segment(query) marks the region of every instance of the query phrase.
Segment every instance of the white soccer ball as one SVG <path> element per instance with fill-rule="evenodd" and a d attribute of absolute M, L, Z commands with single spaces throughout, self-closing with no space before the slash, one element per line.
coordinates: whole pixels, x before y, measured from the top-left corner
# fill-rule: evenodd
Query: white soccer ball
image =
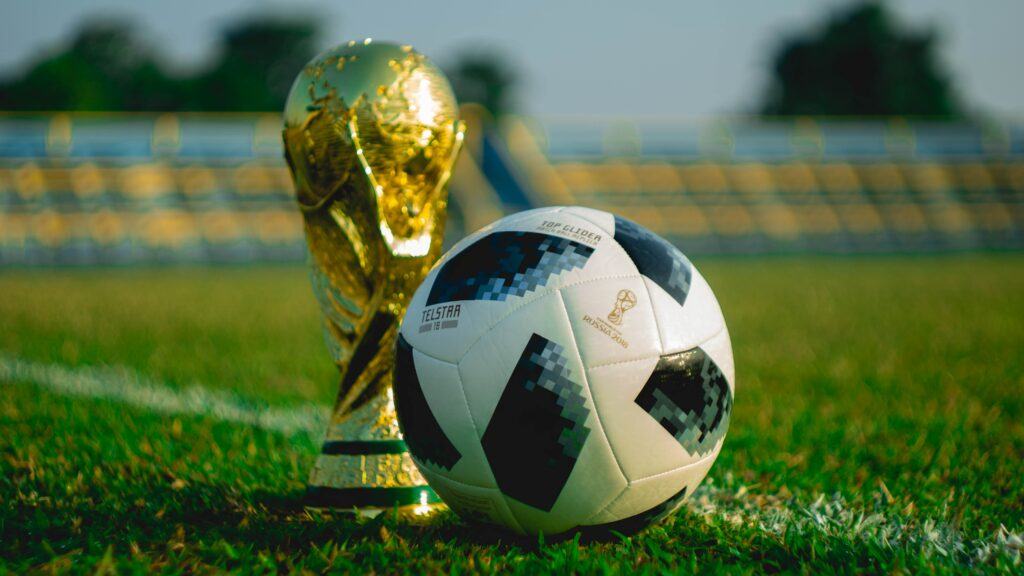
<path fill-rule="evenodd" d="M 730 339 L 720 307 L 706 281 L 679 250 L 642 226 L 605 212 L 579 207 L 556 207 L 521 212 L 500 220 L 461 241 L 437 263 L 413 297 L 399 332 L 394 379 L 394 400 L 405 439 L 416 464 L 435 491 L 457 513 L 527 533 L 557 534 L 580 527 L 597 526 L 629 533 L 673 513 L 701 482 L 721 449 L 733 404 L 734 370 Z"/>

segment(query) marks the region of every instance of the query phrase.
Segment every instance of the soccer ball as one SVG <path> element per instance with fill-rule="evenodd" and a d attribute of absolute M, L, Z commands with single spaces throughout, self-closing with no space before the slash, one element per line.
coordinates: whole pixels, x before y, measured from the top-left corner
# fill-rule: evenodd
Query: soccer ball
<path fill-rule="evenodd" d="M 413 460 L 436 492 L 456 513 L 531 534 L 556 534 L 590 525 L 631 533 L 674 512 L 702 481 L 721 449 L 732 409 L 734 373 L 731 345 L 721 310 L 708 284 L 681 252 L 659 236 L 630 221 L 602 211 L 578 207 L 554 207 L 515 213 L 458 242 L 435 266 L 411 300 L 397 339 L 393 391 L 399 421 Z"/>

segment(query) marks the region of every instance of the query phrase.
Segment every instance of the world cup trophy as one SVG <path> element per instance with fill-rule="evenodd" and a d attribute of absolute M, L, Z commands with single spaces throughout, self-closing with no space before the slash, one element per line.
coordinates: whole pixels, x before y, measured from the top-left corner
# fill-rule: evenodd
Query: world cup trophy
<path fill-rule="evenodd" d="M 428 506 L 438 500 L 416 468 L 402 439 L 390 393 L 397 326 L 413 293 L 440 253 L 447 208 L 446 186 L 463 141 L 464 128 L 450 84 L 440 69 L 410 47 L 364 40 L 337 46 L 318 55 L 302 70 L 291 88 L 285 108 L 283 137 L 287 162 L 292 174 L 310 256 L 312 286 L 324 317 L 325 341 L 340 372 L 339 390 L 322 449 L 309 480 L 306 503 L 312 507 L 372 510 L 409 506 Z"/>

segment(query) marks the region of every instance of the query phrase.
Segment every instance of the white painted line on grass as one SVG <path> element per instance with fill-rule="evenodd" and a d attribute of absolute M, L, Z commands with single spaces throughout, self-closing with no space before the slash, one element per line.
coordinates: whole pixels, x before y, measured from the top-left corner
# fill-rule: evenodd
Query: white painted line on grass
<path fill-rule="evenodd" d="M 902 550 L 910 554 L 948 557 L 963 565 L 989 564 L 1000 558 L 1019 566 L 1024 560 L 1024 531 L 1013 532 L 1002 525 L 991 534 L 968 537 L 947 522 L 930 518 L 908 517 L 883 511 L 880 505 L 877 511 L 865 510 L 862 506 L 851 507 L 839 493 L 829 497 L 819 494 L 811 504 L 771 495 L 751 495 L 743 485 L 738 485 L 731 473 L 727 473 L 720 485 L 710 479 L 706 480 L 686 503 L 690 509 L 712 521 L 722 521 L 741 526 L 755 526 L 761 531 L 781 540 L 800 535 L 833 538 L 840 541 L 862 542 L 892 551 Z M 876 496 L 880 501 L 883 496 L 880 491 Z"/>
<path fill-rule="evenodd" d="M 323 405 L 307 404 L 284 408 L 275 407 L 222 390 L 214 390 L 198 385 L 177 388 L 155 381 L 127 368 L 95 367 L 68 367 L 56 364 L 45 364 L 0 356 L 0 381 L 11 383 L 21 381 L 35 384 L 51 392 L 67 396 L 113 401 L 163 414 L 208 417 L 223 421 L 240 423 L 284 434 L 304 433 L 317 440 L 325 431 L 330 409 Z"/>

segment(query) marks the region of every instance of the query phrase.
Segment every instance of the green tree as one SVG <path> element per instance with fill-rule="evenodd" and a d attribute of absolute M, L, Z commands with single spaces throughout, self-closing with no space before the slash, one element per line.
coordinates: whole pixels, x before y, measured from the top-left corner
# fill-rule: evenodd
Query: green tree
<path fill-rule="evenodd" d="M 235 24 L 224 30 L 219 54 L 208 70 L 195 79 L 195 107 L 202 110 L 219 111 L 262 111 L 282 109 L 292 83 L 296 75 L 317 52 L 318 24 L 311 18 L 281 18 L 261 15 Z"/>
<path fill-rule="evenodd" d="M 446 69 L 456 95 L 460 103 L 474 102 L 483 105 L 495 118 L 514 111 L 513 98 L 518 76 L 509 62 L 495 52 L 475 52 L 465 51 L 457 58 L 454 64 Z"/>
<path fill-rule="evenodd" d="M 175 109 L 181 99 L 174 82 L 163 73 L 152 47 L 141 39 L 129 21 L 114 20 L 102 22 L 89 22 L 82 26 L 66 48 L 39 60 L 21 76 L 0 84 L 0 108 L 17 110 L 144 110 Z"/>
<path fill-rule="evenodd" d="M 901 25 L 883 3 L 871 1 L 856 3 L 832 15 L 822 28 L 787 38 L 775 56 L 772 69 L 773 79 L 765 95 L 762 112 L 771 115 L 925 116 L 955 119 L 963 114 L 949 74 L 941 64 L 938 52 L 939 36 L 933 28 L 914 30 Z"/>
<path fill-rule="evenodd" d="M 69 44 L 30 65 L 23 74 L 0 82 L 0 109 L 12 110 L 173 111 L 274 111 L 282 109 L 290 85 L 300 68 L 316 54 L 317 22 L 312 19 L 261 16 L 235 23 L 224 30 L 218 51 L 211 62 L 189 75 L 169 76 L 158 52 L 143 40 L 138 26 L 124 19 L 85 23 L 77 32 Z"/>

